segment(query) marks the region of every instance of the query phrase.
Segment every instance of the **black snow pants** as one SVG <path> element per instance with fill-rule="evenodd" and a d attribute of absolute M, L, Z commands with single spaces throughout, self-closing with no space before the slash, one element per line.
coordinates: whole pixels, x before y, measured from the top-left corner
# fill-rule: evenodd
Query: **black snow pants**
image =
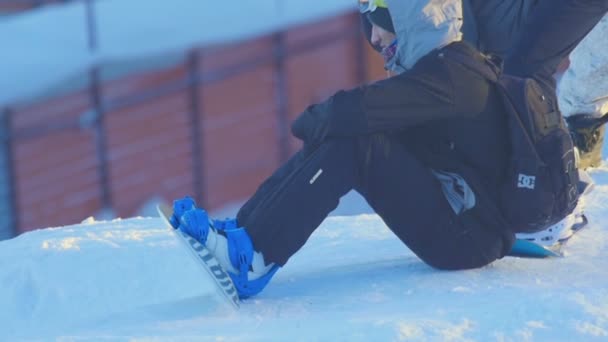
<path fill-rule="evenodd" d="M 337 207 L 340 198 L 352 189 L 357 190 L 394 233 L 421 259 L 435 268 L 451 270 L 481 267 L 505 255 L 510 248 L 513 240 L 513 234 L 494 229 L 477 215 L 482 206 L 478 205 L 465 213 L 457 216 L 445 198 L 439 182 L 428 167 L 419 162 L 397 136 L 373 135 L 368 137 L 329 139 L 314 149 L 303 148 L 263 183 L 255 194 L 241 209 L 237 216 L 238 224 L 246 228 L 252 239 L 255 248 L 264 254 L 266 261 L 283 265 L 304 243 L 331 211 Z"/>
<path fill-rule="evenodd" d="M 417 144 L 405 144 L 398 137 L 390 135 L 372 135 L 361 137 L 330 138 L 315 148 L 303 148 L 263 183 L 251 199 L 242 207 L 237 216 L 238 223 L 247 229 L 257 250 L 263 253 L 267 261 L 283 265 L 302 246 L 317 227 L 338 204 L 341 197 L 352 189 L 357 190 L 397 236 L 426 263 L 439 269 L 465 269 L 483 266 L 505 255 L 510 248 L 515 236 L 492 218 L 500 215 L 493 210 L 490 199 L 480 191 L 476 205 L 472 209 L 456 215 L 447 201 L 437 180 L 426 163 L 421 162 L 420 150 L 410 151 Z M 559 63 L 597 23 L 608 8 L 608 0 L 547 0 L 537 7 L 523 30 L 523 37 L 512 47 L 513 54 L 505 59 L 505 69 L 507 73 L 534 78 L 549 88 L 549 94 L 556 87 L 552 76 Z M 485 176 L 464 178 L 476 182 L 477 190 L 482 189 Z"/>

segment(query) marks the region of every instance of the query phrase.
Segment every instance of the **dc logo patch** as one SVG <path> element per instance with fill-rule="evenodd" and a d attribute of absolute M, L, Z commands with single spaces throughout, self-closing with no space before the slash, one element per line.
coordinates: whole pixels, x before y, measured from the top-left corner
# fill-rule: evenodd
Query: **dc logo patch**
<path fill-rule="evenodd" d="M 519 174 L 517 187 L 520 188 L 531 189 L 532 191 L 535 187 L 535 183 L 536 177 L 523 174 Z"/>

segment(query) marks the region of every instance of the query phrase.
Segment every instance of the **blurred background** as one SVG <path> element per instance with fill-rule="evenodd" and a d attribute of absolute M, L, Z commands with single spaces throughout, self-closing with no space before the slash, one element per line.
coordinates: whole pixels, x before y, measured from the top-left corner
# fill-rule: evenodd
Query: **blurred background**
<path fill-rule="evenodd" d="M 361 34 L 359 17 L 354 0 L 333 0 L 324 2 L 295 0 L 218 1 L 202 0 L 0 0 L 0 135 L 0 239 L 7 239 L 29 230 L 77 223 L 90 216 L 100 219 L 154 214 L 154 205 L 188 195 L 194 197 L 199 205 L 219 213 L 229 211 L 253 193 L 261 182 L 300 146 L 289 132 L 290 122 L 308 105 L 323 100 L 338 90 L 381 78 L 385 75 L 380 57 L 370 49 Z"/>

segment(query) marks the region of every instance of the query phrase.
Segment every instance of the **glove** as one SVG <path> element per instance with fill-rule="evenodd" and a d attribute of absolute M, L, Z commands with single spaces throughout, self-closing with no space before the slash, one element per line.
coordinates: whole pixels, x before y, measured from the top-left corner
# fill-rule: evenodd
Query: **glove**
<path fill-rule="evenodd" d="M 341 91 L 337 93 L 324 102 L 310 106 L 303 112 L 299 116 L 293 123 L 291 127 L 292 134 L 303 141 L 307 146 L 319 146 L 323 141 L 329 137 L 354 136 L 366 133 L 366 126 L 365 115 L 362 106 L 362 93 L 360 89 L 356 89 L 349 91 Z"/>
<path fill-rule="evenodd" d="M 303 141 L 306 146 L 317 146 L 321 144 L 328 134 L 329 126 L 329 118 L 331 114 L 328 107 L 325 103 L 313 105 L 309 106 L 305 111 L 301 113 L 291 126 L 291 130 L 293 135 Z"/>

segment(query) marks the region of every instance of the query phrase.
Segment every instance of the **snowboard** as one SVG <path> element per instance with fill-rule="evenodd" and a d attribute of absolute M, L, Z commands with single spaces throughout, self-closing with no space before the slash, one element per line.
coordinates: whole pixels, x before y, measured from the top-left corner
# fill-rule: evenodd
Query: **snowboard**
<path fill-rule="evenodd" d="M 189 235 L 180 230 L 173 227 L 170 222 L 173 211 L 171 207 L 160 205 L 156 207 L 158 212 L 168 228 L 172 231 L 180 242 L 189 252 L 189 254 L 204 271 L 204 276 L 210 279 L 221 295 L 234 309 L 239 309 L 240 303 L 238 294 L 229 275 L 222 269 L 218 261 L 209 251 L 205 246 Z"/>
<path fill-rule="evenodd" d="M 508 255 L 512 256 L 532 258 L 563 257 L 563 249 L 566 244 L 572 237 L 576 233 L 588 225 L 588 220 L 584 214 L 580 215 L 581 221 L 573 224 L 569 229 L 566 235 L 550 245 L 545 245 L 521 238 L 517 238 Z"/>

